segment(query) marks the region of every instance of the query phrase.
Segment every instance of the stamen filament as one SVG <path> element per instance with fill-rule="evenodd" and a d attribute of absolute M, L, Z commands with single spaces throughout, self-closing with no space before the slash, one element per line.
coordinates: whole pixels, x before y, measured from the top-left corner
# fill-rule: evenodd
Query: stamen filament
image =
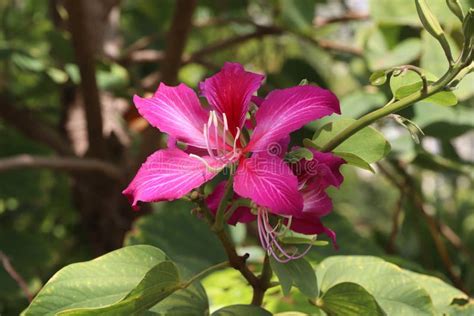
<path fill-rule="evenodd" d="M 294 253 L 290 253 L 283 248 L 278 241 L 278 236 L 284 233 L 282 231 L 278 232 L 280 227 L 284 227 L 285 231 L 291 226 L 292 217 L 289 217 L 287 225 L 282 225 L 279 223 L 274 227 L 271 226 L 269 222 L 269 215 L 267 210 L 263 208 L 259 208 L 257 216 L 257 223 L 259 234 L 259 238 L 263 248 L 264 248 L 269 255 L 271 254 L 278 262 L 284 263 L 297 259 L 301 258 L 306 255 L 313 245 L 310 244 L 301 254 L 297 254 L 298 250 L 296 249 Z"/>
<path fill-rule="evenodd" d="M 217 168 L 210 166 L 208 162 L 203 158 L 197 155 L 193 154 L 189 154 L 190 157 L 193 158 L 194 158 L 202 162 L 206 167 L 209 171 L 214 172 L 218 172 L 222 170 L 223 168 L 224 167 L 218 168 Z"/>
<path fill-rule="evenodd" d="M 209 129 L 207 124 L 204 124 L 203 132 L 206 146 L 209 154 L 213 159 L 217 159 L 216 158 L 211 147 L 210 148 L 209 136 L 208 131 L 209 133 Z"/>

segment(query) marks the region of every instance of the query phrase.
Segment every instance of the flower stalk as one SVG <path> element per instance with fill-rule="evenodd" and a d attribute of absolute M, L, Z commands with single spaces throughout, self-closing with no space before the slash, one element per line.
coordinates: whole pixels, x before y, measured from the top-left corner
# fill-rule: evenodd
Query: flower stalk
<path fill-rule="evenodd" d="M 349 138 L 362 129 L 368 126 L 378 120 L 389 115 L 400 111 L 408 107 L 417 102 L 427 98 L 432 95 L 442 91 L 448 86 L 467 65 L 459 60 L 437 81 L 426 88 L 394 102 L 365 115 L 360 118 L 343 130 L 321 148 L 321 151 L 326 152 L 332 151 Z"/>
<path fill-rule="evenodd" d="M 234 194 L 233 186 L 233 182 L 234 174 L 231 170 L 231 173 L 226 185 L 224 195 L 221 200 L 218 207 L 216 214 L 214 223 L 212 228 L 214 231 L 218 231 L 223 229 L 225 220 L 225 213 L 228 206 L 229 202 Z"/>
<path fill-rule="evenodd" d="M 192 277 L 187 281 L 181 284 L 179 288 L 184 289 L 190 286 L 190 285 L 196 281 L 201 279 L 210 273 L 230 266 L 230 263 L 227 261 L 220 263 L 207 268 Z"/>

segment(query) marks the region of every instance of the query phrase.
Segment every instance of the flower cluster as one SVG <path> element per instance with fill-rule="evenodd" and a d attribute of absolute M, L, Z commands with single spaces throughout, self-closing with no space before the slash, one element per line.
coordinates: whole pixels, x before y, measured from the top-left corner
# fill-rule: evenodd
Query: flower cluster
<path fill-rule="evenodd" d="M 133 180 L 123 192 L 130 200 L 135 209 L 139 201 L 152 202 L 178 199 L 210 180 L 227 167 L 236 167 L 233 183 L 234 198 L 250 199 L 254 208 L 238 207 L 229 219 L 230 224 L 257 220 L 261 242 L 264 248 L 281 262 L 302 256 L 287 251 L 278 241 L 280 234 L 288 229 L 304 234 L 315 234 L 326 233 L 334 240 L 336 234 L 322 225 L 320 218 L 332 210 L 332 202 L 325 192 L 328 186 L 339 186 L 343 180 L 338 168 L 345 161 L 329 153 L 312 152 L 313 158 L 309 161 L 304 159 L 294 162 L 284 160 L 290 140 L 290 133 L 299 129 L 309 122 L 340 111 L 338 99 L 329 91 L 311 85 L 299 86 L 272 91 L 265 99 L 254 96 L 265 76 L 247 71 L 238 63 L 226 63 L 221 71 L 200 84 L 201 94 L 207 99 L 209 106 L 203 107 L 194 91 L 182 84 L 173 88 L 162 83 L 151 98 L 134 97 L 134 102 L 139 112 L 152 125 L 169 136 L 168 149 L 159 150 L 150 156 L 142 166 Z M 206 201 L 211 211 L 215 212 L 224 193 L 225 183 L 220 183 Z"/>

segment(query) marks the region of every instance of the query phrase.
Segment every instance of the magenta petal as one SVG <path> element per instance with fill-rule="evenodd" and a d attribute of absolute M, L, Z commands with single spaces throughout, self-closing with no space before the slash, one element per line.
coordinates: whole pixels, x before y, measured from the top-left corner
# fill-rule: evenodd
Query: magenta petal
<path fill-rule="evenodd" d="M 200 84 L 202 95 L 206 97 L 211 106 L 221 114 L 225 112 L 230 131 L 235 136 L 237 127 L 241 129 L 245 121 L 252 95 L 258 90 L 265 76 L 254 73 L 245 71 L 242 65 L 235 63 L 225 63 L 221 71 L 206 80 Z"/>
<path fill-rule="evenodd" d="M 215 187 L 212 193 L 208 195 L 205 201 L 208 207 L 214 215 L 216 212 L 220 202 L 223 197 L 225 189 L 226 181 L 222 181 Z"/>
<path fill-rule="evenodd" d="M 302 192 L 304 201 L 303 213 L 311 213 L 320 217 L 326 215 L 332 211 L 333 206 L 332 201 L 325 191 L 324 189 L 325 187 L 319 183 L 315 182 L 308 184 Z"/>
<path fill-rule="evenodd" d="M 134 102 L 139 112 L 151 125 L 168 134 L 173 138 L 197 147 L 206 148 L 203 132 L 203 126 L 208 120 L 208 113 L 200 104 L 196 94 L 192 89 L 183 84 L 176 87 L 171 87 L 161 83 L 153 97 L 149 98 L 144 98 L 134 95 Z"/>
<path fill-rule="evenodd" d="M 338 99 L 332 92 L 315 86 L 305 85 L 307 86 L 298 86 L 279 90 L 275 90 L 270 93 L 262 103 L 256 114 L 256 126 L 246 151 L 265 151 L 269 144 L 283 138 L 292 132 L 299 129 L 306 124 L 312 121 L 333 113 L 340 113 L 340 108 Z"/>
<path fill-rule="evenodd" d="M 334 186 L 339 187 L 342 183 L 344 179 L 340 171 L 340 167 L 346 162 L 343 159 L 331 153 L 327 153 L 319 152 L 313 149 L 310 150 L 313 152 L 313 160 L 316 161 L 321 168 L 319 172 L 319 176 L 324 180 L 325 184 Z"/>
<path fill-rule="evenodd" d="M 343 176 L 339 169 L 345 162 L 342 158 L 338 157 L 331 153 L 324 153 L 311 149 L 313 155 L 313 159 L 309 161 L 303 159 L 292 165 L 292 168 L 294 172 L 298 177 L 300 184 L 310 181 L 316 181 L 322 184 L 324 188 L 325 188 L 331 185 L 337 187 L 341 185 L 343 181 Z M 294 147 L 293 150 L 298 148 Z"/>
<path fill-rule="evenodd" d="M 132 181 L 129 185 L 122 193 L 128 197 L 133 207 L 136 208 L 139 201 L 148 202 L 153 202 L 167 200 L 172 200 L 180 198 L 202 184 L 213 178 L 217 173 L 209 170 L 202 161 L 191 157 L 186 153 L 178 149 L 167 149 L 160 150 L 149 156 L 146 161 L 141 167 Z M 201 157 L 205 160 L 213 167 L 219 167 L 208 157 Z"/>
<path fill-rule="evenodd" d="M 206 199 L 206 203 L 208 207 L 213 214 L 216 214 L 219 204 L 224 194 L 225 189 L 226 181 L 222 181 L 216 186 L 214 190 Z M 257 215 L 252 214 L 250 208 L 246 207 L 238 207 L 228 221 L 229 224 L 234 225 L 238 223 L 247 223 L 255 220 Z M 238 199 L 240 195 L 234 194 L 234 199 Z"/>
<path fill-rule="evenodd" d="M 260 155 L 262 156 L 255 156 L 242 160 L 237 170 L 234 180 L 234 191 L 243 197 L 251 199 L 260 206 L 267 207 L 273 213 L 283 215 L 291 215 L 298 214 L 303 208 L 303 199 L 302 195 L 298 190 L 298 181 L 296 177 L 282 159 L 276 156 Z"/>
<path fill-rule="evenodd" d="M 251 101 L 258 107 L 260 107 L 263 102 L 265 99 L 261 97 L 257 96 L 252 96 Z"/>
<path fill-rule="evenodd" d="M 335 248 L 338 248 L 336 240 L 336 236 L 335 232 L 328 228 L 324 226 L 318 216 L 312 216 L 308 215 L 308 216 L 301 217 L 292 219 L 290 229 L 298 233 L 310 235 L 318 234 L 316 235 L 326 234 L 332 241 Z"/>

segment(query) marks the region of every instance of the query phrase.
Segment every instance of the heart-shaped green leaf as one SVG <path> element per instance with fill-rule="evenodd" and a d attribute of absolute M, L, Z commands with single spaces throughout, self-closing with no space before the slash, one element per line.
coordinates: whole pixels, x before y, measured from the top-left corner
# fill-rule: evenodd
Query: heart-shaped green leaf
<path fill-rule="evenodd" d="M 376 257 L 354 256 L 337 256 L 326 259 L 318 265 L 316 270 L 320 291 L 325 294 L 335 285 L 347 282 L 355 283 L 361 286 L 374 297 L 381 308 L 389 315 L 407 315 L 405 316 L 433 315 L 434 309 L 431 298 L 426 290 L 401 269 L 395 265 Z"/>
<path fill-rule="evenodd" d="M 121 308 L 129 308 L 127 304 L 136 304 L 140 309 L 152 306 L 165 296 L 161 293 L 170 294 L 170 289 L 176 287 L 178 280 L 177 270 L 173 263 L 166 261 L 166 255 L 160 250 L 152 246 L 139 245 L 122 248 L 90 261 L 68 265 L 53 276 L 38 294 L 27 309 L 23 313 L 23 315 L 55 315 L 61 313 L 65 315 L 74 312 L 75 316 L 83 310 L 99 309 L 119 304 Z M 153 284 L 160 284 L 156 288 L 157 292 L 153 288 Z"/>
<path fill-rule="evenodd" d="M 357 284 L 349 282 L 343 282 L 345 283 L 340 283 L 332 287 L 317 300 L 317 305 L 327 313 L 331 315 L 359 316 L 360 315 L 374 316 L 379 315 L 383 316 L 385 314 L 378 304 L 374 297 L 361 286 Z"/>
<path fill-rule="evenodd" d="M 212 316 L 240 316 L 244 315 L 261 316 L 271 316 L 272 314 L 266 310 L 258 306 L 252 305 L 231 305 L 233 306 L 228 306 L 218 310 L 213 313 L 212 312 Z"/>
<path fill-rule="evenodd" d="M 137 286 L 121 300 L 115 303 L 102 307 L 78 308 L 68 309 L 58 313 L 55 315 L 62 316 L 77 316 L 100 315 L 131 315 L 138 314 L 146 310 L 178 290 L 180 285 L 179 280 L 179 274 L 176 265 L 168 260 L 160 263 L 151 269 Z"/>
<path fill-rule="evenodd" d="M 387 155 L 391 148 L 388 142 L 381 133 L 371 127 L 366 127 L 356 133 L 334 149 L 334 152 L 337 152 L 354 155 L 360 158 L 369 164 L 378 161 Z M 333 121 L 328 123 L 315 133 L 312 141 L 305 141 L 305 146 L 309 146 L 318 149 L 322 147 L 326 144 L 340 132 L 356 121 L 353 119 L 342 117 L 336 117 Z"/>
<path fill-rule="evenodd" d="M 270 257 L 270 263 L 273 270 L 279 279 L 282 289 L 284 295 L 288 295 L 293 285 L 299 289 L 303 294 L 310 298 L 314 298 L 317 296 L 318 292 L 316 275 L 310 263 L 303 258 L 292 260 L 286 263 L 280 263 L 272 257 Z"/>

